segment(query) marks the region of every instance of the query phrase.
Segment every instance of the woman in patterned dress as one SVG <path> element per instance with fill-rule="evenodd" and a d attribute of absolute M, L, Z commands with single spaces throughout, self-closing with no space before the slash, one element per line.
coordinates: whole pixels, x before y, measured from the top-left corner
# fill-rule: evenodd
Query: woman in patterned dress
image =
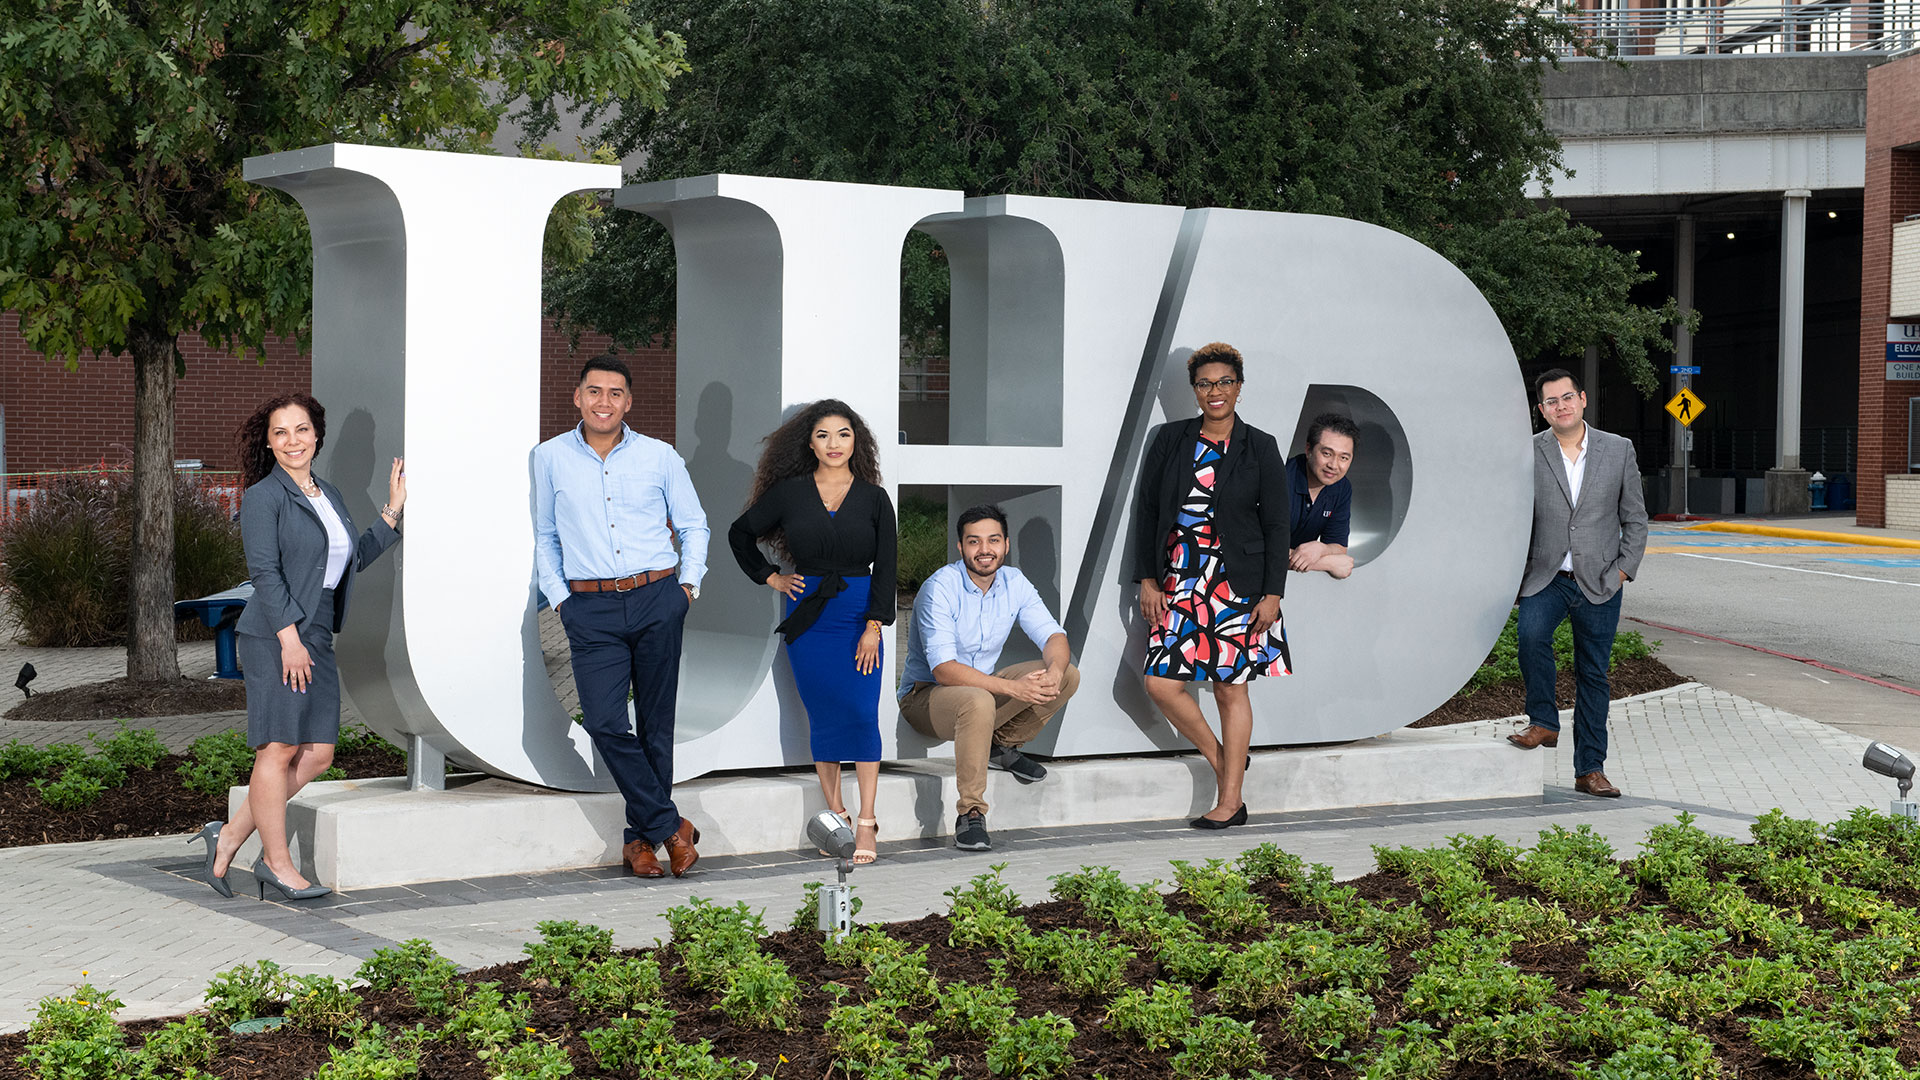
<path fill-rule="evenodd" d="M 1275 437 L 1238 419 L 1235 408 L 1244 380 L 1244 360 L 1233 346 L 1214 342 L 1193 353 L 1187 365 L 1201 415 L 1161 425 L 1150 435 L 1136 511 L 1133 577 L 1140 582 L 1140 609 L 1150 629 L 1145 668 L 1146 691 L 1176 729 L 1194 744 L 1217 775 L 1217 804 L 1189 824 L 1198 829 L 1222 829 L 1246 823 L 1247 811 L 1241 792 L 1251 735 L 1250 679 L 1292 673 L 1280 610 L 1288 567 L 1291 499 L 1285 464 Z M 1215 737 L 1188 686 L 1211 682 L 1220 718 L 1220 738 Z"/>

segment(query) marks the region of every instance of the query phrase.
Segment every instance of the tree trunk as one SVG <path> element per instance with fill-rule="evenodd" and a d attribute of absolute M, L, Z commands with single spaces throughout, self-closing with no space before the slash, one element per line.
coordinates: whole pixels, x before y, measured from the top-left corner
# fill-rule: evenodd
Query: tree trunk
<path fill-rule="evenodd" d="M 128 677 L 137 680 L 167 680 L 179 678 L 173 611 L 174 593 L 174 404 L 176 380 L 173 337 L 151 329 L 135 328 L 129 342 L 135 370 L 135 416 L 133 478 L 133 545 L 129 588 Z"/>

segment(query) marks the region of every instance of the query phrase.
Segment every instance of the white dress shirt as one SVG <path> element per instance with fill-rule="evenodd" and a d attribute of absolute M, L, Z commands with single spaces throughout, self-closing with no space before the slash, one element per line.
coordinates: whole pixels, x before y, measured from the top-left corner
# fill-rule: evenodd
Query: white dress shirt
<path fill-rule="evenodd" d="M 308 500 L 321 520 L 328 536 L 328 553 L 324 582 L 324 588 L 332 589 L 338 586 L 353 551 L 353 540 L 328 497 L 324 493 L 318 496 L 307 495 Z"/>
<path fill-rule="evenodd" d="M 1561 450 L 1560 459 L 1567 472 L 1571 506 L 1578 507 L 1586 463 L 1588 443 L 1587 428 L 1583 421 L 1582 434 L 1577 455 L 1570 463 L 1566 459 L 1563 447 Z M 1573 569 L 1570 549 L 1559 568 L 1564 572 L 1571 573 Z"/>

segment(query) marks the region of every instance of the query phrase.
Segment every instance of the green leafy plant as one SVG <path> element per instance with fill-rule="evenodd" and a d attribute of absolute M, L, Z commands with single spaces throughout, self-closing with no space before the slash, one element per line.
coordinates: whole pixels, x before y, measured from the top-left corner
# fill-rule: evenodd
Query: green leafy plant
<path fill-rule="evenodd" d="M 253 754 L 242 733 L 230 730 L 198 737 L 189 745 L 187 759 L 177 769 L 185 788 L 207 795 L 223 796 L 233 787 L 243 784 L 251 773 Z"/>
<path fill-rule="evenodd" d="M 43 998 L 27 1031 L 26 1052 L 18 1059 L 37 1080 L 115 1080 L 130 1071 L 123 1033 L 113 1018 L 125 1005 L 109 992 L 83 982 L 70 994 Z"/>
<path fill-rule="evenodd" d="M 506 1047 L 488 1060 L 487 1069 L 489 1076 L 514 1080 L 555 1080 L 572 1075 L 574 1069 L 565 1047 L 556 1042 L 535 1038 L 530 1038 Z"/>
<path fill-rule="evenodd" d="M 0 748 L 0 780 L 19 778 L 32 779 L 41 777 L 84 758 L 85 752 L 79 745 L 63 743 L 42 747 L 36 747 L 15 739 Z"/>
<path fill-rule="evenodd" d="M 1038 1080 L 1057 1075 L 1073 1064 L 1070 1046 L 1077 1033 L 1071 1021 L 1050 1011 L 1041 1015 L 1017 1020 L 993 1037 L 986 1050 L 986 1059 L 990 1073 L 1019 1080 Z"/>
<path fill-rule="evenodd" d="M 796 1009 L 800 994 L 799 984 L 783 961 L 769 957 L 757 950 L 736 957 L 725 976 L 723 991 L 716 1008 L 741 1024 L 752 1028 L 785 1030 Z"/>
<path fill-rule="evenodd" d="M 219 1039 L 207 1026 L 204 1019 L 197 1015 L 189 1015 L 149 1033 L 139 1052 L 142 1065 L 161 1075 L 206 1065 L 211 1062 L 218 1048 Z"/>
<path fill-rule="evenodd" d="M 900 1018 L 894 1002 L 876 1001 L 863 1005 L 841 1005 L 831 1011 L 823 1028 L 838 1062 L 850 1072 L 870 1073 L 891 1061 L 910 1068 L 931 1065 L 933 1023 L 922 1022 L 909 1025 Z"/>
<path fill-rule="evenodd" d="M 655 955 L 641 956 L 616 956 L 583 965 L 572 980 L 570 993 L 583 1012 L 591 1011 L 620 1013 L 640 1011 L 662 1000 L 663 982 L 659 963 Z"/>
<path fill-rule="evenodd" d="M 1284 1031 L 1316 1057 L 1329 1059 L 1344 1046 L 1361 1041 L 1370 1030 L 1374 1011 L 1374 1003 L 1368 995 L 1353 989 L 1337 988 L 1318 995 L 1299 995 L 1293 999 L 1283 1026 Z"/>
<path fill-rule="evenodd" d="M 329 1048 L 329 1060 L 314 1075 L 313 1080 L 408 1080 L 419 1075 L 420 1040 L 425 1036 L 421 1029 L 391 1034 L 381 1025 L 362 1022 L 344 1033 L 351 1041 L 346 1047 L 334 1046 Z"/>
<path fill-rule="evenodd" d="M 288 978 L 278 964 L 268 960 L 260 960 L 251 965 L 239 965 L 216 976 L 209 984 L 204 996 L 209 1013 L 220 1023 L 228 1025 L 262 1016 L 278 1014 L 285 1000 L 288 989 Z"/>
<path fill-rule="evenodd" d="M 1110 995 L 1121 987 L 1127 966 L 1135 955 L 1132 949 L 1082 929 L 1052 930 L 1022 939 L 1013 950 L 1017 960 L 1027 971 L 1047 971 L 1067 992 L 1082 996 Z"/>
<path fill-rule="evenodd" d="M 742 959 L 758 952 L 758 939 L 766 935 L 765 923 L 742 902 L 726 908 L 694 896 L 688 904 L 671 908 L 665 914 L 670 928 L 673 946 L 681 967 L 695 986 L 708 989 L 723 988 L 730 969 Z"/>
<path fill-rule="evenodd" d="M 1182 892 L 1202 908 L 1204 922 L 1217 933 L 1228 935 L 1246 934 L 1264 928 L 1271 920 L 1271 914 L 1250 888 L 1249 880 L 1223 860 L 1213 858 L 1200 868 L 1180 860 L 1173 861 L 1176 883 Z"/>
<path fill-rule="evenodd" d="M 870 955 L 866 964 L 866 985 L 872 996 L 916 1007 L 930 1005 L 938 994 L 938 982 L 927 963 L 928 946 L 922 946 L 911 950 L 876 952 Z"/>
<path fill-rule="evenodd" d="M 640 1080 L 746 1080 L 756 1072 L 755 1064 L 713 1054 L 711 1040 L 683 1043 L 672 1036 L 674 1015 L 671 1009 L 653 1008 L 640 1015 L 615 1018 L 605 1026 L 582 1032 L 582 1038 L 600 1067 L 610 1071 L 631 1069 Z"/>
<path fill-rule="evenodd" d="M 545 979 L 558 986 L 568 986 L 583 965 L 610 957 L 613 951 L 612 931 L 570 920 L 539 921 L 536 928 L 541 937 L 540 941 L 525 944 L 524 949 L 529 959 L 522 976 L 528 980 Z"/>
<path fill-rule="evenodd" d="M 96 735 L 91 734 L 87 737 L 98 744 L 95 753 L 115 763 L 123 769 L 151 769 L 169 755 L 167 749 L 152 729 L 132 728 L 127 720 L 117 720 L 118 731 L 102 742 Z"/>
<path fill-rule="evenodd" d="M 988 962 L 994 976 L 990 982 L 975 983 L 953 980 L 940 987 L 932 1011 L 932 1021 L 938 1029 L 956 1034 L 967 1033 L 982 1037 L 1005 1027 L 1013 1021 L 1018 1000 L 1016 991 L 1004 981 L 1006 961 L 997 959 Z"/>
<path fill-rule="evenodd" d="M 416 1007 L 432 1016 L 445 1016 L 452 1011 L 459 998 L 458 970 L 456 965 L 440 956 L 427 940 L 416 938 L 405 941 L 397 948 L 380 948 L 356 970 L 354 978 L 378 990 L 403 989 Z"/>
<path fill-rule="evenodd" d="M 1190 987 L 1176 984 L 1156 983 L 1149 989 L 1128 988 L 1115 997 L 1102 1023 L 1110 1030 L 1129 1038 L 1150 1050 L 1168 1050 L 1193 1025 L 1195 1015 Z"/>
<path fill-rule="evenodd" d="M 471 1048 L 485 1062 L 518 1039 L 527 1028 L 531 1018 L 531 1000 L 528 992 L 522 991 L 507 997 L 498 982 L 488 981 L 471 985 L 439 1034 L 441 1038 L 457 1042 Z"/>
<path fill-rule="evenodd" d="M 1200 1018 L 1186 1034 L 1182 1051 L 1170 1059 L 1175 1075 L 1190 1080 L 1223 1076 L 1262 1064 L 1265 1059 L 1265 1050 L 1251 1024 L 1216 1015 L 1208 1015 Z"/>
<path fill-rule="evenodd" d="M 331 1036 L 355 1021 L 361 1001 L 344 983 L 326 975 L 307 975 L 293 978 L 287 992 L 286 1016 L 289 1022 L 300 1028 Z"/>
<path fill-rule="evenodd" d="M 1355 1070 L 1360 1080 L 1439 1080 L 1451 1067 L 1451 1059 L 1434 1026 L 1413 1019 L 1382 1030 L 1373 1044 L 1347 1057 L 1344 1063 Z"/>
<path fill-rule="evenodd" d="M 930 575 L 948 562 L 950 549 L 946 506 L 937 501 L 920 496 L 904 496 L 900 502 L 897 515 L 898 527 L 898 583 L 901 590 L 914 591 Z"/>

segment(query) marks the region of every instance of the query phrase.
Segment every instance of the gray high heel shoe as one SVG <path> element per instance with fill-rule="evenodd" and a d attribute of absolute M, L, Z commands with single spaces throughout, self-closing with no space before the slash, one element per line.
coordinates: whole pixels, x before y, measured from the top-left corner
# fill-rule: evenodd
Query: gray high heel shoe
<path fill-rule="evenodd" d="M 294 888 L 283 883 L 274 873 L 265 861 L 261 859 L 255 863 L 252 871 L 259 888 L 259 897 L 263 901 L 266 888 L 271 885 L 287 900 L 298 900 L 319 897 L 329 894 L 332 890 L 326 886 L 310 885 L 304 888 Z"/>
<path fill-rule="evenodd" d="M 203 879 L 217 892 L 226 897 L 233 897 L 233 891 L 225 875 L 216 876 L 213 871 L 219 834 L 225 823 L 222 821 L 208 822 L 200 832 L 186 840 L 189 845 L 196 841 L 205 841 L 206 851 L 204 873 Z"/>

